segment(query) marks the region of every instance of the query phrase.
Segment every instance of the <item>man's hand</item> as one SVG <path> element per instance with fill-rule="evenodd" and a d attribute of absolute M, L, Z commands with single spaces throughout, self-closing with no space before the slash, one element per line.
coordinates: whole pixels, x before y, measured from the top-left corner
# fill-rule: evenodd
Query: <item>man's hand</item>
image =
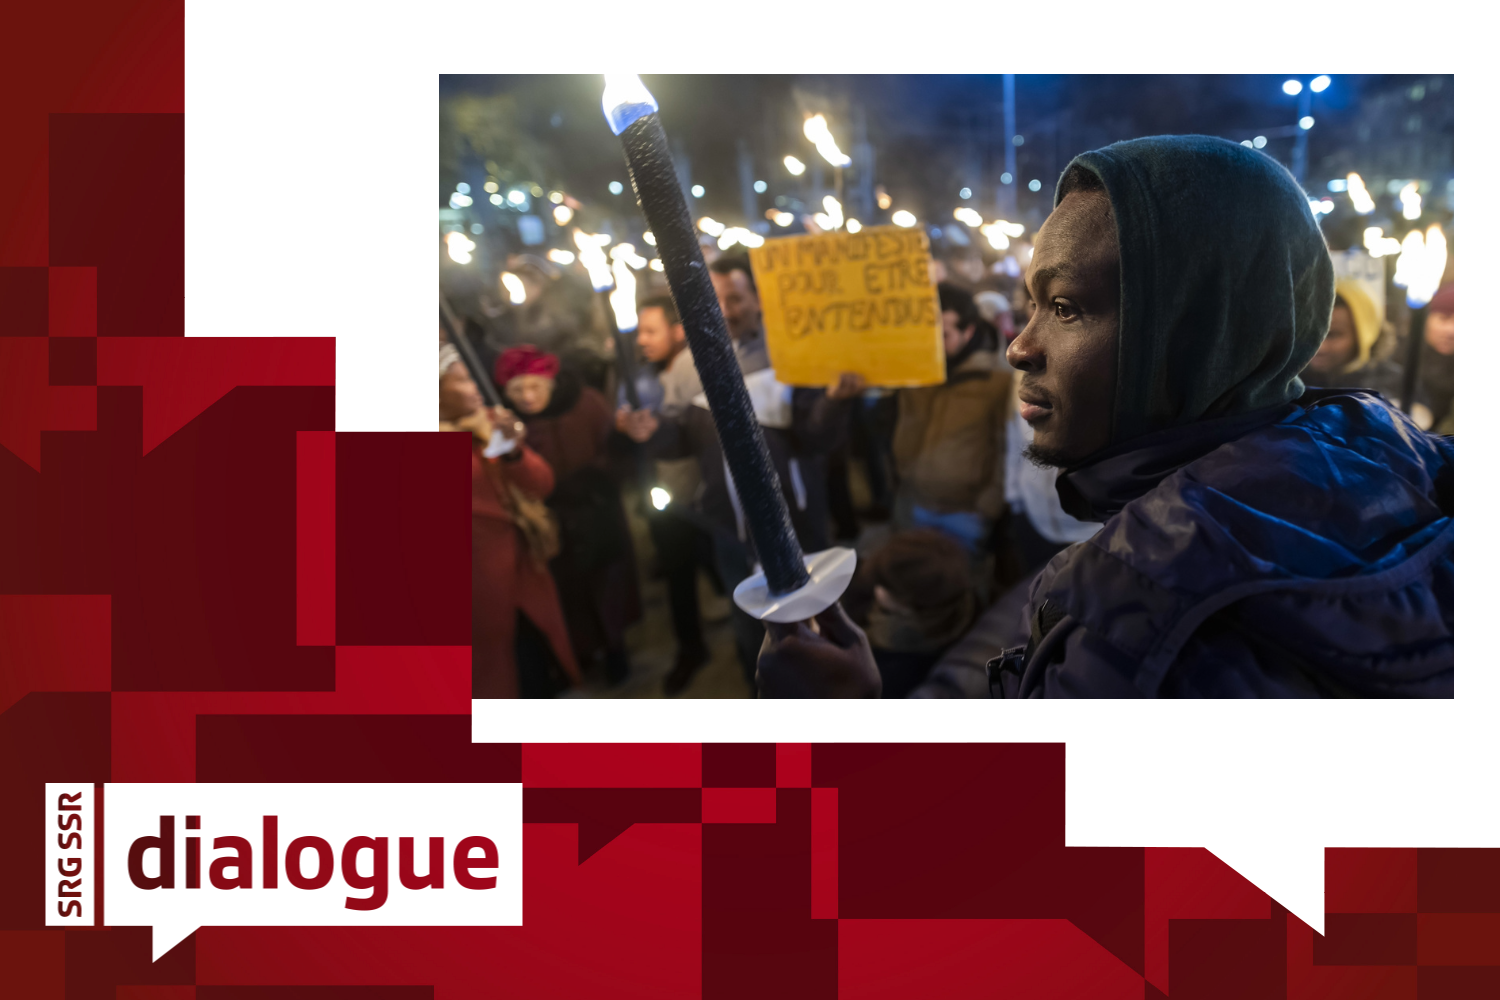
<path fill-rule="evenodd" d="M 836 401 L 840 401 L 852 398 L 862 392 L 867 386 L 866 380 L 861 374 L 850 372 L 844 372 L 832 383 L 827 387 L 826 392 L 829 399 Z"/>
<path fill-rule="evenodd" d="M 810 621 L 785 624 L 765 622 L 767 633 L 759 656 L 756 680 L 760 698 L 880 698 L 882 681 L 866 635 L 849 618 L 838 603 L 815 617 L 817 632 Z"/>
<path fill-rule="evenodd" d="M 503 407 L 495 407 L 490 412 L 494 427 L 500 432 L 501 436 L 518 444 L 522 443 L 526 435 L 526 425 L 513 412 Z"/>
<path fill-rule="evenodd" d="M 644 443 L 654 435 L 659 426 L 659 422 L 654 413 L 648 410 L 632 410 L 627 407 L 621 407 L 617 412 L 615 418 L 615 428 L 637 443 Z"/>

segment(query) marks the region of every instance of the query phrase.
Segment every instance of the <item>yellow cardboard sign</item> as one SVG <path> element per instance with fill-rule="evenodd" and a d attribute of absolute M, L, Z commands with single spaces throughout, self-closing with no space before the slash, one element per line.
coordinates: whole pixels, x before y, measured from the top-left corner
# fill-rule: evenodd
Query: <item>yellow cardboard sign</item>
<path fill-rule="evenodd" d="M 916 229 L 874 226 L 853 234 L 843 232 L 775 239 L 749 251 L 763 310 L 769 356 L 778 380 L 789 385 L 820 386 L 832 383 L 841 372 L 857 372 L 873 386 L 915 386 L 941 383 L 946 378 L 941 319 L 926 233 Z"/>

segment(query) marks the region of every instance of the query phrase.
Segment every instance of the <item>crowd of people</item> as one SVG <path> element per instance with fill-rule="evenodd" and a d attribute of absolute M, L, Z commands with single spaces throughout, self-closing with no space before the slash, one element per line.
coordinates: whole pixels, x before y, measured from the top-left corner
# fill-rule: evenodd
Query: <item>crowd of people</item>
<path fill-rule="evenodd" d="M 1318 657 L 1281 646 L 1316 594 L 1264 609 L 1280 623 L 1268 632 L 1244 606 L 1178 638 L 1177 664 L 1146 686 L 1130 650 L 1147 648 L 1171 616 L 1150 617 L 1157 590 L 1183 595 L 1225 574 L 1226 539 L 1267 538 L 1277 566 L 1225 584 L 1254 590 L 1263 577 L 1326 578 L 1399 561 L 1386 550 L 1416 527 L 1409 477 L 1387 482 L 1404 461 L 1448 477 L 1448 565 L 1451 576 L 1451 436 L 1453 432 L 1453 289 L 1447 282 L 1407 330 L 1398 330 L 1359 283 L 1334 280 L 1326 246 L 1284 171 L 1215 147 L 1086 154 L 1066 174 L 1058 206 L 1021 278 L 960 252 L 935 260 L 947 377 L 938 385 L 890 390 L 846 372 L 823 387 L 789 387 L 775 380 L 754 272 L 745 256 L 708 252 L 712 282 L 802 550 L 856 544 L 861 558 L 838 615 L 817 633 L 771 628 L 731 605 L 734 646 L 746 692 L 938 697 L 1008 694 L 1451 694 L 1451 591 L 1447 597 L 1447 687 L 1431 666 L 1442 633 L 1385 622 L 1354 643 L 1391 642 L 1407 663 L 1372 682 L 1347 662 L 1358 650 Z M 557 266 L 532 256 L 510 262 L 528 288 L 525 308 L 479 308 L 462 320 L 446 309 L 440 330 L 440 420 L 472 437 L 474 697 L 552 697 L 589 682 L 616 686 L 633 676 L 626 631 L 642 616 L 642 574 L 664 580 L 676 650 L 661 693 L 680 694 L 711 658 L 700 607 L 699 577 L 725 595 L 755 570 L 755 554 L 675 305 L 662 284 L 642 288 L 635 332 L 617 345 L 603 295 L 580 295 Z M 1194 155 L 1268 203 L 1256 234 L 1208 252 L 1167 230 L 1136 239 L 1131 226 L 1167 226 L 1147 189 L 1129 196 L 1111 172 Z M 859 691 L 817 686 L 816 643 L 867 653 L 867 675 Z M 1313 467 L 1295 485 L 1326 492 L 1315 531 L 1278 506 L 1276 470 Z M 1315 455 L 1307 441 L 1363 434 L 1358 462 L 1387 466 L 1381 477 L 1328 446 Z M 1075 334 L 1096 322 L 1118 332 L 1097 351 Z M 1137 553 L 1095 565 L 1084 553 L 1114 547 Z M 650 552 L 638 552 L 630 521 L 645 518 Z M 1138 554 L 1173 550 L 1157 577 Z M 1206 674 L 1179 666 L 1208 660 L 1232 665 Z M 1268 475 L 1251 487 L 1246 464 L 1263 463 Z M 1285 654 L 1301 666 L 1271 669 L 1262 662 Z M 1342 524 L 1361 503 L 1385 507 Z M 1164 272 L 1181 276 L 1175 289 L 1153 283 Z M 995 662 L 1002 649 L 1023 648 L 1008 664 Z M 494 402 L 487 402 L 476 380 L 493 382 Z"/>

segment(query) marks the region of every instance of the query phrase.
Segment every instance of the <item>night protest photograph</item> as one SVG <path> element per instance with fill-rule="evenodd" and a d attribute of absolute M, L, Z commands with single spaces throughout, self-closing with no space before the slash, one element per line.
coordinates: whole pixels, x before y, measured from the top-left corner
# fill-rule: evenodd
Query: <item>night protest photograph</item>
<path fill-rule="evenodd" d="M 472 454 L 471 612 L 473 698 L 1453 698 L 1454 77 L 1297 73 L 1281 75 L 620 75 L 441 75 L 438 90 L 439 428 L 468 435 Z"/>

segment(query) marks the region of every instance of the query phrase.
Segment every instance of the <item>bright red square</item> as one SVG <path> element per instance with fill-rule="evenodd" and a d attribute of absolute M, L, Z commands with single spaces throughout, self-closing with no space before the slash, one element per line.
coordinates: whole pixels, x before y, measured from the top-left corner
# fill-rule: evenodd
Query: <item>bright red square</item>
<path fill-rule="evenodd" d="M 775 782 L 777 787 L 810 787 L 812 782 L 812 749 L 810 743 L 777 743 L 776 748 L 776 767 Z"/>
<path fill-rule="evenodd" d="M 776 823 L 776 788 L 727 788 L 705 787 L 702 791 L 702 822 L 707 823 Z"/>

